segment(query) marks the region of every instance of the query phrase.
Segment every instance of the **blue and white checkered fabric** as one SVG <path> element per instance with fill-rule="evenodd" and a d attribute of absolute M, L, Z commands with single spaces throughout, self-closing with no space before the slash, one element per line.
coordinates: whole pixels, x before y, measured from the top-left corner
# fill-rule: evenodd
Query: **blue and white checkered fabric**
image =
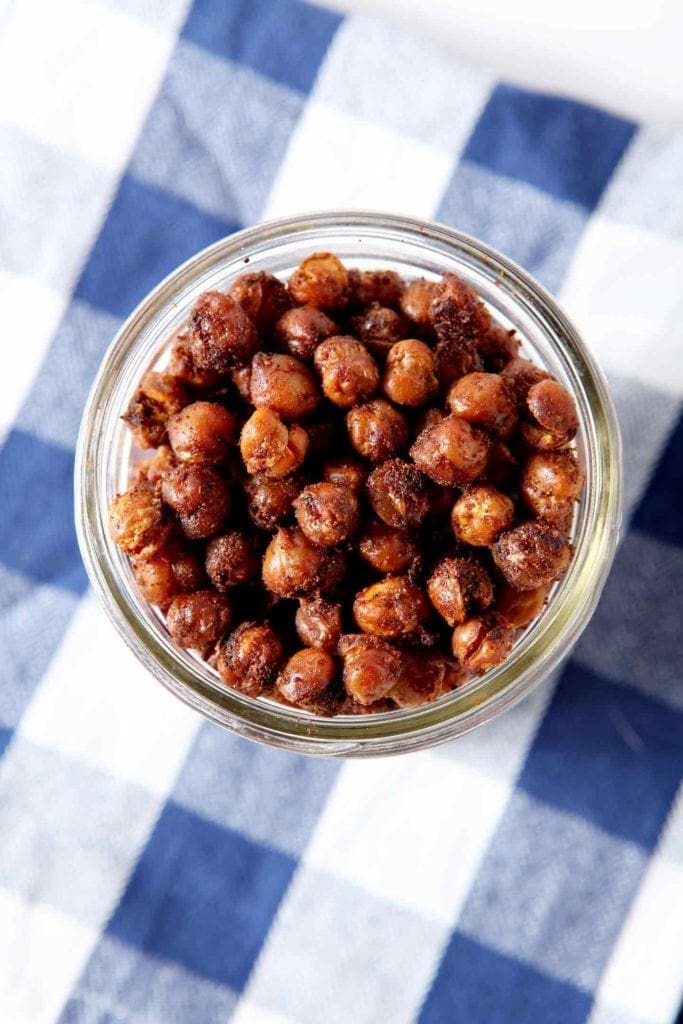
<path fill-rule="evenodd" d="M 683 620 L 683 140 L 574 102 L 509 87 L 447 61 L 381 24 L 319 10 L 296 0 L 15 0 L 0 31 L 0 241 L 4 363 L 0 383 L 0 1016 L 2 1024 L 362 1024 L 672 1024 L 683 986 Z M 74 443 L 87 390 L 112 333 L 149 287 L 196 250 L 241 226 L 276 215 L 334 207 L 375 208 L 440 219 L 484 239 L 527 267 L 558 295 L 609 372 L 624 432 L 628 528 L 598 613 L 564 669 L 518 708 L 490 726 L 432 752 L 374 762 L 326 763 L 252 745 L 203 722 L 152 682 L 115 637 L 89 593 L 73 535 L 71 491 Z"/>

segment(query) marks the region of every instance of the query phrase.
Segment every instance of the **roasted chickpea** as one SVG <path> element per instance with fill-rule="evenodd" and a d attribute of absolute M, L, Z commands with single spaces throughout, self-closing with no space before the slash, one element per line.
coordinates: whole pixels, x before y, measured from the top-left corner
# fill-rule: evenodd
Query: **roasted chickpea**
<path fill-rule="evenodd" d="M 535 384 L 541 381 L 551 379 L 549 373 L 525 358 L 517 356 L 506 364 L 501 374 L 511 387 L 519 405 L 523 405 L 526 401 L 529 390 Z"/>
<path fill-rule="evenodd" d="M 413 339 L 398 341 L 388 352 L 382 385 L 385 393 L 399 405 L 417 406 L 424 404 L 437 392 L 439 383 L 436 374 L 435 358 L 431 349 L 423 342 Z"/>
<path fill-rule="evenodd" d="M 532 385 L 527 394 L 526 409 L 531 421 L 522 424 L 522 436 L 532 447 L 547 451 L 563 447 L 574 437 L 578 428 L 578 419 L 574 399 L 556 380 L 546 379 Z"/>
<path fill-rule="evenodd" d="M 339 458 L 325 463 L 322 470 L 323 476 L 326 481 L 347 487 L 358 495 L 364 488 L 368 473 L 367 469 L 353 458 Z"/>
<path fill-rule="evenodd" d="M 250 391 L 252 404 L 257 408 L 266 407 L 277 413 L 283 420 L 290 421 L 302 418 L 314 412 L 320 402 L 320 392 L 316 381 L 308 367 L 298 359 L 288 355 L 259 352 L 254 356 L 251 366 Z"/>
<path fill-rule="evenodd" d="M 571 547 L 566 536 L 550 524 L 543 521 L 538 520 L 521 524 L 502 534 L 492 548 L 495 566 L 509 584 L 519 590 L 531 590 L 551 583 L 563 575 L 568 567 L 571 556 Z"/>
<path fill-rule="evenodd" d="M 199 390 L 205 390 L 219 386 L 221 379 L 221 374 L 212 370 L 203 370 L 198 367 L 192 355 L 190 333 L 190 329 L 186 328 L 179 332 L 172 347 L 169 360 L 168 372 L 185 384 Z"/>
<path fill-rule="evenodd" d="M 310 541 L 299 528 L 280 528 L 270 542 L 263 557 L 262 568 L 263 583 L 272 593 L 285 598 L 303 596 L 328 589 L 339 581 L 344 569 L 344 561 L 340 552 L 325 549 Z"/>
<path fill-rule="evenodd" d="M 305 430 L 296 423 L 288 428 L 276 413 L 266 408 L 256 410 L 244 424 L 240 437 L 240 451 L 247 470 L 249 474 L 264 473 L 268 476 L 277 478 L 289 475 L 303 463 L 308 447 L 308 440 Z"/>
<path fill-rule="evenodd" d="M 395 310 L 377 305 L 373 305 L 353 318 L 353 326 L 361 341 L 376 358 L 383 359 L 393 344 L 407 336 L 409 332 L 405 321 Z"/>
<path fill-rule="evenodd" d="M 279 479 L 271 478 L 263 474 L 256 474 L 244 482 L 244 489 L 247 497 L 249 518 L 260 529 L 273 530 L 291 511 L 293 503 L 303 484 L 297 475 Z"/>
<path fill-rule="evenodd" d="M 311 542 L 329 548 L 347 539 L 354 531 L 358 524 L 358 501 L 353 491 L 341 485 L 325 482 L 307 486 L 302 490 L 293 505 L 296 519 L 302 531 Z"/>
<path fill-rule="evenodd" d="M 330 602 L 319 596 L 314 596 L 307 598 L 301 598 L 295 618 L 295 625 L 297 633 L 302 642 L 306 646 L 323 650 L 329 653 L 335 653 L 342 630 L 342 612 L 341 605 Z"/>
<path fill-rule="evenodd" d="M 444 692 L 444 682 L 446 666 L 446 660 L 442 655 L 423 652 L 417 654 L 404 653 L 402 668 L 396 684 L 389 695 L 398 707 L 407 708 L 419 707 L 432 702 Z"/>
<path fill-rule="evenodd" d="M 275 336 L 279 343 L 289 350 L 291 355 L 303 360 L 308 360 L 312 359 L 316 349 L 322 341 L 337 334 L 337 324 L 321 310 L 311 305 L 306 305 L 288 310 L 278 321 L 275 327 Z"/>
<path fill-rule="evenodd" d="M 538 617 L 546 603 L 551 586 L 547 585 L 531 590 L 521 591 L 504 583 L 498 590 L 496 602 L 496 609 L 516 630 L 525 627 Z"/>
<path fill-rule="evenodd" d="M 348 301 L 348 273 L 339 259 L 333 253 L 316 253 L 303 260 L 291 276 L 288 283 L 289 292 L 292 299 L 297 305 L 311 304 L 321 309 L 330 310 L 344 309 Z"/>
<path fill-rule="evenodd" d="M 408 423 L 405 416 L 384 399 L 374 399 L 351 410 L 346 414 L 346 426 L 352 446 L 363 457 L 373 462 L 381 462 L 407 444 L 409 436 Z"/>
<path fill-rule="evenodd" d="M 452 413 L 470 422 L 483 427 L 490 432 L 502 438 L 508 438 L 514 430 L 518 420 L 518 413 L 513 391 L 504 378 L 497 374 L 476 372 L 465 375 L 453 384 L 448 393 L 448 405 Z"/>
<path fill-rule="evenodd" d="M 454 274 L 447 272 L 435 286 L 429 309 L 429 315 L 432 326 L 439 340 L 451 340 L 456 339 L 465 341 L 476 342 L 491 329 L 491 317 L 489 311 L 475 292 L 464 282 Z"/>
<path fill-rule="evenodd" d="M 365 706 L 370 705 L 384 698 L 395 685 L 402 669 L 402 658 L 400 652 L 386 641 L 376 636 L 348 634 L 340 638 L 339 651 L 343 658 L 343 680 L 346 691 L 358 703 Z"/>
<path fill-rule="evenodd" d="M 405 285 L 399 274 L 391 270 L 367 271 L 353 269 L 348 272 L 349 302 L 352 306 L 361 306 L 365 307 L 374 304 L 385 306 L 395 306 L 398 302 L 404 289 Z"/>
<path fill-rule="evenodd" d="M 366 488 L 369 501 L 376 515 L 389 526 L 396 528 L 403 528 L 418 525 L 429 510 L 429 499 L 425 479 L 416 467 L 398 458 L 394 458 L 386 461 L 374 469 L 368 477 Z"/>
<path fill-rule="evenodd" d="M 440 422 L 422 431 L 410 449 L 410 453 L 417 467 L 435 482 L 445 486 L 461 486 L 474 480 L 482 475 L 486 466 L 489 444 L 485 435 L 471 426 L 467 421 L 451 415 L 446 417 Z"/>
<path fill-rule="evenodd" d="M 271 687 L 275 677 L 284 659 L 283 646 L 269 624 L 254 622 L 244 622 L 239 626 L 221 643 L 216 662 L 217 671 L 225 683 L 250 696 L 258 696 Z"/>
<path fill-rule="evenodd" d="M 482 367 L 482 362 L 474 342 L 466 339 L 456 338 L 445 338 L 437 343 L 434 352 L 437 375 L 441 385 L 447 388 L 455 381 L 467 374 L 480 371 Z"/>
<path fill-rule="evenodd" d="M 213 590 L 198 590 L 192 593 L 181 594 L 172 601 L 167 614 L 167 628 L 174 641 L 183 648 L 192 648 L 205 653 L 224 635 L 231 621 L 231 607 L 226 597 Z"/>
<path fill-rule="evenodd" d="M 177 466 L 176 459 L 169 447 L 162 445 L 154 451 L 150 457 L 135 463 L 131 475 L 131 485 L 146 483 L 153 487 L 161 482 L 164 476 Z"/>
<path fill-rule="evenodd" d="M 112 539 L 126 555 L 149 557 L 165 545 L 170 535 L 172 524 L 156 490 L 147 484 L 139 484 L 113 499 L 109 509 L 109 529 Z"/>
<path fill-rule="evenodd" d="M 363 558 L 376 570 L 383 573 L 399 573 L 406 572 L 419 556 L 419 548 L 414 533 L 407 529 L 395 529 L 378 520 L 373 520 L 366 525 L 359 538 L 358 549 Z"/>
<path fill-rule="evenodd" d="M 501 663 L 508 656 L 514 644 L 515 631 L 508 621 L 496 612 L 491 612 L 483 616 L 472 618 L 457 626 L 454 631 L 452 642 L 453 653 L 465 668 L 480 675 Z"/>
<path fill-rule="evenodd" d="M 400 310 L 407 319 L 421 328 L 428 328 L 431 324 L 430 311 L 431 303 L 435 293 L 436 282 L 418 279 L 407 284 L 399 300 Z"/>
<path fill-rule="evenodd" d="M 389 577 L 362 590 L 357 594 L 353 604 L 353 615 L 362 632 L 385 637 L 394 638 L 413 633 L 428 615 L 428 606 L 422 591 L 405 576 Z"/>
<path fill-rule="evenodd" d="M 230 451 L 235 433 L 235 420 L 233 415 L 221 405 L 212 402 L 201 401 L 192 403 L 170 418 L 167 424 L 168 434 L 171 447 L 175 455 L 181 462 L 194 463 L 218 464 L 225 461 Z"/>
<path fill-rule="evenodd" d="M 513 359 L 517 357 L 521 342 L 513 330 L 508 330 L 494 323 L 488 332 L 479 339 L 477 345 L 478 351 L 488 371 L 498 373 Z"/>
<path fill-rule="evenodd" d="M 368 351 L 359 341 L 349 336 L 334 336 L 323 341 L 316 350 L 314 357 L 314 364 L 321 377 L 323 392 L 330 401 L 343 408 L 349 408 L 369 398 L 377 389 L 379 382 L 379 372 L 375 363 Z"/>
<path fill-rule="evenodd" d="M 211 371 L 221 374 L 227 373 L 231 368 L 247 363 L 258 349 L 258 337 L 254 324 L 241 305 L 228 295 L 215 291 L 209 291 L 200 296 L 196 303 L 190 318 L 190 352 L 194 363 L 199 370 Z"/>
<path fill-rule="evenodd" d="M 514 505 L 509 497 L 491 486 L 482 484 L 468 487 L 454 505 L 451 514 L 452 528 L 457 539 L 464 543 L 474 546 L 490 546 L 504 530 L 510 529 L 514 516 Z"/>
<path fill-rule="evenodd" d="M 189 402 L 189 393 L 187 387 L 178 378 L 166 373 L 149 371 L 144 377 L 133 397 L 123 418 L 134 435 L 137 445 L 142 448 L 156 448 L 167 440 L 166 423 L 169 418 L 184 408 Z"/>
<path fill-rule="evenodd" d="M 201 588 L 204 583 L 204 576 L 200 560 L 194 552 L 177 540 L 172 540 L 153 554 L 146 557 L 139 556 L 133 559 L 132 566 L 135 577 L 142 594 L 146 600 L 166 611 L 173 599 L 181 593 L 195 591 Z"/>
<path fill-rule="evenodd" d="M 187 537 L 194 540 L 209 537 L 219 532 L 227 519 L 231 506 L 228 482 L 215 470 L 207 465 L 183 464 L 168 474 L 162 482 L 162 495 L 164 502 L 177 513 L 182 530 Z"/>
<path fill-rule="evenodd" d="M 493 585 L 490 577 L 482 565 L 473 558 L 459 557 L 447 557 L 438 562 L 427 583 L 428 596 L 433 606 L 446 622 L 451 627 L 465 620 L 469 614 L 487 609 L 493 603 Z"/>
<path fill-rule="evenodd" d="M 564 451 L 537 452 L 531 455 L 524 468 L 520 482 L 520 495 L 527 506 L 537 517 L 559 524 L 571 515 L 573 504 L 580 494 L 584 480 L 582 470 L 573 451 Z"/>
<path fill-rule="evenodd" d="M 337 668 L 335 661 L 329 654 L 320 649 L 306 648 L 295 653 L 287 662 L 277 679 L 275 685 L 279 692 L 290 704 L 304 704 L 321 694 L 335 679 Z"/>
<path fill-rule="evenodd" d="M 461 687 L 470 679 L 471 673 L 455 659 L 446 659 L 443 686 L 443 692 L 446 693 Z"/>
<path fill-rule="evenodd" d="M 240 305 L 259 329 L 269 329 L 291 306 L 287 288 L 277 277 L 263 272 L 250 272 L 241 275 L 234 281 L 228 290 L 228 295 Z"/>
<path fill-rule="evenodd" d="M 247 583 L 259 573 L 260 561 L 255 537 L 242 530 L 232 530 L 211 540 L 207 546 L 205 564 L 207 575 L 218 591 L 224 592 L 237 585 Z"/>
<path fill-rule="evenodd" d="M 251 403 L 251 365 L 244 366 L 235 368 L 230 373 L 230 377 L 241 398 L 245 401 Z"/>

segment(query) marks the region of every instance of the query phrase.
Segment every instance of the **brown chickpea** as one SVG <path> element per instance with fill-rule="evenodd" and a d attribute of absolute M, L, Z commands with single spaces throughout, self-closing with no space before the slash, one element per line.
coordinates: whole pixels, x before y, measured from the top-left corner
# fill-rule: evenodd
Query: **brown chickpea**
<path fill-rule="evenodd" d="M 339 651 L 343 658 L 343 680 L 346 691 L 355 701 L 364 706 L 371 705 L 385 697 L 396 684 L 402 668 L 402 654 L 389 643 L 376 636 L 348 634 L 340 638 Z"/>
<path fill-rule="evenodd" d="M 444 684 L 446 661 L 443 655 L 421 652 L 417 654 L 404 653 L 402 668 L 396 685 L 388 694 L 399 708 L 416 708 L 432 702 L 444 692 Z"/>
<path fill-rule="evenodd" d="M 509 584 L 519 590 L 531 590 L 551 583 L 563 575 L 568 567 L 571 556 L 571 547 L 567 538 L 552 525 L 541 520 L 521 524 L 502 534 L 492 548 L 495 566 Z"/>
<path fill-rule="evenodd" d="M 501 663 L 508 656 L 514 644 L 515 630 L 505 618 L 493 611 L 483 616 L 470 619 L 455 627 L 452 642 L 453 652 L 463 666 L 470 671 L 480 675 Z"/>
<path fill-rule="evenodd" d="M 248 474 L 264 473 L 268 476 L 277 478 L 289 475 L 301 465 L 306 455 L 308 444 L 308 440 L 305 430 L 296 423 L 288 428 L 276 413 L 266 408 L 260 408 L 255 411 L 244 424 L 240 436 L 240 451 Z"/>
<path fill-rule="evenodd" d="M 198 590 L 193 593 L 181 594 L 172 601 L 167 614 L 167 628 L 174 641 L 181 647 L 195 649 L 205 653 L 224 635 L 231 621 L 231 607 L 226 597 L 213 590 Z"/>
<path fill-rule="evenodd" d="M 209 578 L 218 591 L 224 592 L 237 585 L 247 583 L 259 573 L 260 561 L 255 538 L 242 530 L 232 530 L 211 540 L 206 548 L 205 567 Z"/>
<path fill-rule="evenodd" d="M 372 520 L 365 526 L 359 539 L 358 548 L 360 554 L 376 571 L 387 574 L 406 572 L 419 556 L 420 550 L 413 532 L 407 529 L 395 529 L 378 520 Z"/>
<path fill-rule="evenodd" d="M 196 364 L 192 355 L 189 328 L 187 327 L 178 333 L 172 347 L 169 359 L 168 372 L 185 384 L 199 390 L 209 389 L 219 386 L 221 379 L 221 374 L 211 370 L 202 370 Z"/>
<path fill-rule="evenodd" d="M 254 356 L 251 366 L 250 391 L 252 404 L 257 408 L 266 407 L 278 414 L 285 421 L 297 420 L 313 413 L 320 402 L 320 392 L 316 381 L 308 367 L 298 359 L 288 355 L 259 352 Z"/>
<path fill-rule="evenodd" d="M 521 591 L 504 583 L 498 589 L 496 604 L 496 609 L 516 630 L 525 627 L 539 616 L 546 602 L 552 585 L 545 585 L 531 590 Z"/>
<path fill-rule="evenodd" d="M 304 488 L 294 502 L 293 509 L 299 526 L 308 539 L 314 543 L 324 547 L 332 547 L 347 539 L 355 530 L 358 524 L 358 502 L 354 492 L 343 486 L 327 482 L 323 482 L 310 485 Z"/>
<path fill-rule="evenodd" d="M 397 341 L 388 352 L 382 386 L 387 396 L 400 405 L 417 406 L 424 404 L 437 393 L 439 384 L 436 374 L 435 359 L 432 350 L 423 342 L 413 339 Z"/>
<path fill-rule="evenodd" d="M 386 306 L 394 306 L 398 303 L 405 286 L 404 281 L 397 272 L 391 270 L 365 271 L 353 269 L 348 272 L 349 302 L 352 306 L 360 306 L 365 307 L 375 304 Z"/>
<path fill-rule="evenodd" d="M 471 673 L 455 659 L 446 659 L 443 686 L 443 692 L 446 693 L 461 687 L 470 679 Z"/>
<path fill-rule="evenodd" d="M 171 447 L 177 459 L 186 463 L 195 463 L 218 464 L 225 461 L 231 449 L 235 433 L 235 417 L 221 405 L 212 402 L 198 401 L 186 406 L 183 410 L 172 416 L 167 423 L 168 434 Z"/>
<path fill-rule="evenodd" d="M 348 301 L 348 274 L 346 269 L 338 258 L 332 253 L 323 252 L 314 254 L 304 260 L 290 277 L 288 284 L 289 294 L 296 305 L 311 304 L 321 309 L 330 310 L 344 309 Z"/>
<path fill-rule="evenodd" d="M 425 429 L 417 438 L 409 451 L 417 467 L 436 483 L 446 486 L 461 486 L 474 480 L 482 475 L 486 466 L 489 444 L 487 437 L 461 418 L 452 415 L 446 417 L 439 423 Z"/>
<path fill-rule="evenodd" d="M 177 466 L 176 459 L 169 447 L 162 445 L 148 458 L 134 464 L 131 474 L 131 485 L 146 483 L 153 486 L 161 483 L 164 476 Z"/>
<path fill-rule="evenodd" d="M 409 282 L 401 296 L 399 302 L 400 310 L 407 319 L 421 328 L 427 328 L 431 326 L 430 311 L 431 303 L 435 292 L 436 282 L 420 279 Z"/>
<path fill-rule="evenodd" d="M 429 499 L 425 479 L 419 470 L 413 465 L 397 458 L 391 458 L 375 468 L 369 475 L 366 486 L 367 495 L 375 514 L 387 525 L 396 528 L 402 528 L 418 525 L 429 510 Z"/>
<path fill-rule="evenodd" d="M 165 545 L 170 535 L 172 524 L 156 490 L 146 484 L 139 484 L 113 499 L 109 509 L 109 530 L 111 538 L 126 555 L 149 557 Z"/>
<path fill-rule="evenodd" d="M 241 305 L 230 296 L 217 291 L 208 291 L 198 298 L 190 318 L 190 351 L 193 362 L 199 369 L 224 374 L 234 367 L 247 363 L 258 349 L 258 337 L 254 324 Z"/>
<path fill-rule="evenodd" d="M 290 309 L 280 318 L 275 326 L 275 336 L 278 342 L 288 350 L 292 356 L 308 361 L 313 358 L 316 349 L 322 341 L 337 334 L 338 330 L 336 323 L 321 310 L 312 305 L 307 305 Z"/>
<path fill-rule="evenodd" d="M 240 275 L 228 288 L 228 295 L 242 307 L 259 329 L 267 330 L 289 309 L 291 304 L 286 286 L 275 276 L 262 272 L 251 272 Z"/>
<path fill-rule="evenodd" d="M 181 593 L 196 591 L 204 585 L 204 576 L 200 560 L 194 552 L 177 540 L 172 540 L 166 545 L 150 556 L 134 558 L 132 564 L 133 572 L 143 597 L 148 601 L 166 611 L 173 599 Z"/>
<path fill-rule="evenodd" d="M 340 552 L 327 550 L 311 542 L 299 528 L 280 528 L 268 545 L 262 561 L 262 575 L 265 586 L 277 596 L 286 598 L 303 596 L 328 589 L 339 581 L 344 570 L 344 561 Z"/>
<path fill-rule="evenodd" d="M 334 336 L 323 341 L 316 350 L 314 357 L 314 364 L 321 377 L 323 392 L 330 401 L 343 408 L 349 408 L 369 398 L 377 389 L 379 382 L 379 372 L 373 358 L 360 342 L 349 336 Z"/>
<path fill-rule="evenodd" d="M 228 482 L 211 467 L 205 465 L 183 464 L 168 474 L 162 482 L 162 495 L 164 502 L 177 513 L 183 533 L 191 540 L 207 538 L 219 532 L 225 523 L 231 506 Z"/>
<path fill-rule="evenodd" d="M 466 339 L 453 338 L 440 340 L 434 349 L 434 353 L 437 375 L 441 385 L 447 388 L 458 379 L 467 374 L 480 371 L 483 367 L 478 351 L 474 342 Z"/>
<path fill-rule="evenodd" d="M 341 458 L 324 463 L 322 471 L 323 477 L 326 481 L 347 487 L 357 495 L 363 490 L 369 472 L 362 464 L 351 458 Z"/>
<path fill-rule="evenodd" d="M 385 358 L 392 345 L 401 339 L 406 338 L 409 332 L 405 321 L 395 310 L 377 305 L 373 305 L 354 317 L 352 322 L 354 330 L 373 356 L 379 359 Z"/>
<path fill-rule="evenodd" d="M 166 422 L 173 415 L 180 412 L 189 402 L 189 393 L 186 385 L 176 377 L 169 374 L 150 371 L 143 378 L 122 418 L 133 433 L 137 445 L 142 448 L 156 448 L 166 440 Z"/>
<path fill-rule="evenodd" d="M 428 615 L 428 606 L 422 591 L 405 576 L 389 577 L 362 590 L 357 594 L 353 604 L 353 615 L 362 632 L 385 637 L 394 638 L 413 633 Z"/>
<path fill-rule="evenodd" d="M 438 562 L 427 583 L 428 596 L 433 606 L 451 628 L 464 620 L 474 612 L 483 611 L 493 603 L 493 585 L 490 577 L 482 565 L 473 558 L 455 557 L 445 557 Z"/>
<path fill-rule="evenodd" d="M 429 309 L 429 315 L 432 326 L 439 340 L 451 340 L 456 339 L 476 342 L 491 329 L 491 317 L 489 311 L 473 289 L 454 274 L 445 273 L 434 289 Z"/>
<path fill-rule="evenodd" d="M 519 405 L 524 404 L 531 387 L 538 382 L 551 379 L 549 373 L 523 357 L 516 356 L 510 362 L 506 364 L 501 374 L 511 387 Z"/>
<path fill-rule="evenodd" d="M 337 671 L 337 667 L 333 658 L 323 650 L 311 648 L 304 648 L 296 653 L 288 660 L 277 679 L 275 685 L 281 695 L 291 704 L 304 704 L 321 694 L 334 681 Z"/>
<path fill-rule="evenodd" d="M 300 491 L 302 484 L 297 475 L 278 479 L 269 477 L 263 474 L 256 474 L 245 481 L 244 488 L 247 497 L 249 518 L 258 528 L 272 531 L 291 511 L 293 502 Z"/>
<path fill-rule="evenodd" d="M 340 604 L 330 602 L 319 596 L 314 596 L 300 599 L 295 618 L 295 625 L 297 633 L 303 644 L 309 647 L 320 649 L 332 654 L 336 651 L 342 628 L 342 610 Z"/>
<path fill-rule="evenodd" d="M 462 542 L 474 546 L 490 546 L 504 530 L 510 529 L 514 518 L 514 505 L 510 498 L 492 486 L 483 484 L 468 487 L 456 502 L 451 512 L 451 523 L 456 538 Z"/>
<path fill-rule="evenodd" d="M 491 372 L 500 373 L 507 364 L 518 355 L 521 342 L 513 330 L 508 330 L 493 322 L 488 332 L 479 339 L 477 345 L 478 351 L 487 369 Z"/>
<path fill-rule="evenodd" d="M 409 435 L 408 423 L 403 414 L 384 399 L 375 399 L 351 409 L 346 416 L 346 426 L 352 446 L 363 457 L 373 462 L 381 462 L 408 443 Z"/>
<path fill-rule="evenodd" d="M 524 468 L 520 482 L 520 495 L 525 504 L 535 516 L 555 523 L 562 523 L 572 512 L 573 504 L 580 494 L 584 481 L 583 472 L 572 450 L 536 452 L 531 455 Z"/>
<path fill-rule="evenodd" d="M 230 371 L 230 377 L 241 398 L 245 401 L 251 403 L 251 364 L 246 366 L 238 367 Z"/>
<path fill-rule="evenodd" d="M 258 696 L 271 687 L 275 677 L 284 659 L 284 652 L 281 642 L 268 624 L 255 622 L 244 622 L 233 631 L 220 645 L 216 662 L 216 668 L 223 681 L 251 697 Z"/>
<path fill-rule="evenodd" d="M 522 424 L 522 436 L 532 447 L 547 451 L 563 447 L 575 436 L 579 424 L 574 399 L 556 380 L 548 379 L 536 383 L 529 389 L 526 400 L 526 408 L 531 420 Z"/>
<path fill-rule="evenodd" d="M 508 438 L 515 429 L 518 419 L 518 413 L 513 391 L 504 378 L 497 374 L 476 372 L 463 376 L 452 385 L 449 391 L 447 401 L 452 413 L 470 422 L 478 425 L 501 438 Z"/>

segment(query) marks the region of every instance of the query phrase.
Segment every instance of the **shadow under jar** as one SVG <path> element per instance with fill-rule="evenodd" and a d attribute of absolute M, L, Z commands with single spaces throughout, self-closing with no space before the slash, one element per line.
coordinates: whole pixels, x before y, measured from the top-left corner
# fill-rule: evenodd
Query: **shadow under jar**
<path fill-rule="evenodd" d="M 479 241 L 444 226 L 408 218 L 365 212 L 318 214 L 272 222 L 234 234 L 198 254 L 174 272 L 143 300 L 113 339 L 90 394 L 80 431 L 75 479 L 76 521 L 80 547 L 92 585 L 112 621 L 134 654 L 165 687 L 204 716 L 242 736 L 294 751 L 325 756 L 372 756 L 421 749 L 457 736 L 501 714 L 542 681 L 569 651 L 592 615 L 611 564 L 620 527 L 622 492 L 621 444 L 614 408 L 603 377 L 579 335 L 548 293 L 520 268 Z M 585 472 L 585 486 L 572 523 L 573 558 L 567 572 L 554 587 L 543 611 L 518 637 L 505 662 L 427 705 L 368 714 L 320 718 L 306 711 L 225 688 L 213 667 L 171 641 L 162 614 L 143 597 L 126 556 L 114 544 L 108 530 L 108 507 L 115 496 L 128 488 L 135 443 L 122 418 L 144 373 L 166 366 L 172 340 L 202 292 L 225 289 L 244 271 L 266 271 L 285 279 L 311 252 L 334 252 L 350 269 L 394 269 L 406 279 L 438 280 L 445 271 L 454 273 L 478 293 L 502 328 L 515 330 L 523 342 L 520 354 L 548 370 L 575 398 L 579 421 L 575 452 Z"/>

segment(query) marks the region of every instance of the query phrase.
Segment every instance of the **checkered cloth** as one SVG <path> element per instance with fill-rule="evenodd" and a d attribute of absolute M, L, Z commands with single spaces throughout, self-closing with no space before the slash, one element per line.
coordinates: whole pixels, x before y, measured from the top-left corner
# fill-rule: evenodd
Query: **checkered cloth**
<path fill-rule="evenodd" d="M 529 93 L 458 66 L 375 21 L 338 16 L 291 0 L 91 0 L 15 0 L 0 32 L 0 237 L 4 359 L 0 385 L 0 1016 L 2 1024 L 303 1024 L 672 1024 L 683 984 L 683 685 L 683 515 L 683 140 L 571 101 Z M 106 346 L 123 319 L 153 284 L 195 251 L 245 224 L 296 211 L 343 207 L 384 209 L 438 219 L 476 235 L 520 262 L 559 296 L 610 374 L 625 437 L 627 530 L 596 617 L 563 670 L 512 712 L 478 732 L 429 752 L 373 762 L 320 762 L 250 744 L 202 721 L 153 682 L 133 660 L 93 602 L 75 544 L 71 491 L 74 445 L 86 394 Z"/>

